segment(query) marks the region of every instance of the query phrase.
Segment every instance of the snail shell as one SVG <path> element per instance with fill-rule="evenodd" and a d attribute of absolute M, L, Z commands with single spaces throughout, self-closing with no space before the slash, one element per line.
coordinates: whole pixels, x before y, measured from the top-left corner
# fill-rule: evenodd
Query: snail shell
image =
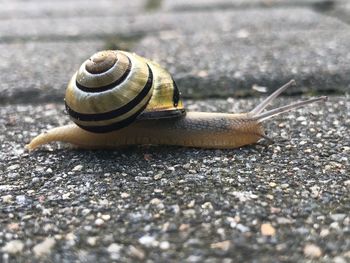
<path fill-rule="evenodd" d="M 121 51 L 106 50 L 96 53 L 89 59 L 84 62 L 79 69 L 73 76 L 68 85 L 65 96 L 65 103 L 67 111 L 73 121 L 82 128 L 88 131 L 98 133 L 108 132 L 125 127 L 130 124 L 136 119 L 147 119 L 170 118 L 179 117 L 185 115 L 185 110 L 182 102 L 180 98 L 180 94 L 174 81 L 170 74 L 156 63 L 132 53 Z"/>

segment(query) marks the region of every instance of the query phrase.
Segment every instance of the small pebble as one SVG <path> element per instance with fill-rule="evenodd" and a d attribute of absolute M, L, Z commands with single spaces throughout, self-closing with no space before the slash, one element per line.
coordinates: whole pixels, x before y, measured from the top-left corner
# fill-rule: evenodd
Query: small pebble
<path fill-rule="evenodd" d="M 300 140 L 299 145 L 303 145 L 307 144 L 307 141 L 301 141 Z"/>
<path fill-rule="evenodd" d="M 76 235 L 72 232 L 69 232 L 71 233 L 67 233 L 65 236 L 65 239 L 68 240 L 75 240 L 76 239 Z"/>
<path fill-rule="evenodd" d="M 131 256 L 135 257 L 142 261 L 145 257 L 145 252 L 141 249 L 134 246 L 130 246 L 129 248 L 129 252 Z"/>
<path fill-rule="evenodd" d="M 139 239 L 140 244 L 145 245 L 143 246 L 149 247 L 156 246 L 158 243 L 155 238 L 155 237 L 149 235 L 145 235 L 140 238 Z"/>
<path fill-rule="evenodd" d="M 340 230 L 340 226 L 338 222 L 334 222 L 330 224 L 329 227 L 336 230 Z"/>
<path fill-rule="evenodd" d="M 289 186 L 289 184 L 281 184 L 280 188 L 281 187 L 283 189 L 287 189 Z"/>
<path fill-rule="evenodd" d="M 156 174 L 153 178 L 155 179 L 153 180 L 157 180 L 161 179 L 164 173 L 160 173 Z"/>
<path fill-rule="evenodd" d="M 122 246 L 116 243 L 113 243 L 109 245 L 107 249 L 108 252 L 111 253 L 119 253 L 122 248 Z"/>
<path fill-rule="evenodd" d="M 161 241 L 159 245 L 160 249 L 165 250 L 169 249 L 170 247 L 170 243 L 167 241 Z"/>
<path fill-rule="evenodd" d="M 104 224 L 104 220 L 101 218 L 97 218 L 95 221 L 95 225 L 98 226 L 102 226 Z"/>
<path fill-rule="evenodd" d="M 306 244 L 303 250 L 305 256 L 312 259 L 321 257 L 322 253 L 322 251 L 320 247 L 316 245 L 312 244 Z"/>
<path fill-rule="evenodd" d="M 207 202 L 201 205 L 203 206 L 200 206 L 204 209 L 212 210 L 213 208 L 213 207 L 211 203 L 212 202 Z"/>
<path fill-rule="evenodd" d="M 62 199 L 65 200 L 69 199 L 71 194 L 72 193 L 66 193 L 62 195 Z"/>
<path fill-rule="evenodd" d="M 231 241 L 229 240 L 225 240 L 225 241 L 214 243 L 213 243 L 209 246 L 214 249 L 219 249 L 224 251 L 228 251 L 230 247 L 231 243 Z"/>
<path fill-rule="evenodd" d="M 106 221 L 110 220 L 111 216 L 109 214 L 105 214 L 100 217 L 105 221 Z"/>
<path fill-rule="evenodd" d="M 24 195 L 18 195 L 17 197 L 16 195 L 16 200 L 17 204 L 22 205 L 26 204 L 27 202 L 27 197 Z"/>
<path fill-rule="evenodd" d="M 122 198 L 127 198 L 131 195 L 125 192 L 124 192 L 120 194 Z"/>
<path fill-rule="evenodd" d="M 82 211 L 82 215 L 84 216 L 88 215 L 91 211 L 90 209 L 84 208 Z"/>
<path fill-rule="evenodd" d="M 191 200 L 187 205 L 188 208 L 193 208 L 195 205 L 195 200 Z"/>
<path fill-rule="evenodd" d="M 311 193 L 311 197 L 315 198 L 319 197 L 320 193 L 320 187 L 316 185 L 315 185 L 311 187 L 310 186 Z"/>
<path fill-rule="evenodd" d="M 7 227 L 10 231 L 15 231 L 19 230 L 19 225 L 20 227 L 19 223 L 9 223 Z"/>
<path fill-rule="evenodd" d="M 270 182 L 269 185 L 271 187 L 276 187 L 278 185 L 274 182 Z"/>
<path fill-rule="evenodd" d="M 346 216 L 346 214 L 338 213 L 340 214 L 331 214 L 330 217 L 333 221 L 343 221 Z"/>
<path fill-rule="evenodd" d="M 320 232 L 320 237 L 324 237 L 328 236 L 330 232 L 329 229 L 322 229 Z"/>
<path fill-rule="evenodd" d="M 33 249 L 34 254 L 38 257 L 45 255 L 50 253 L 52 248 L 55 244 L 56 242 L 54 238 L 52 238 L 48 237 L 42 242 L 34 246 Z"/>
<path fill-rule="evenodd" d="M 120 251 L 122 248 L 122 246 L 118 244 L 114 243 L 113 243 L 108 246 L 107 250 L 110 254 L 111 259 L 114 260 L 119 260 L 120 256 Z"/>
<path fill-rule="evenodd" d="M 187 210 L 183 210 L 182 213 L 183 213 L 185 217 L 194 217 L 196 213 L 197 212 L 193 209 L 185 209 Z"/>
<path fill-rule="evenodd" d="M 292 222 L 292 220 L 284 217 L 278 217 L 277 219 L 277 223 L 280 224 L 291 224 Z"/>
<path fill-rule="evenodd" d="M 240 232 L 244 233 L 250 231 L 250 228 L 246 226 L 241 224 L 237 224 L 236 226 L 236 230 L 237 228 Z"/>
<path fill-rule="evenodd" d="M 271 206 L 270 211 L 272 214 L 276 214 L 281 212 L 281 209 L 277 207 L 272 207 Z"/>
<path fill-rule="evenodd" d="M 88 237 L 87 240 L 87 244 L 89 244 L 91 246 L 95 246 L 97 242 L 97 237 Z"/>
<path fill-rule="evenodd" d="M 183 166 L 184 169 L 188 169 L 192 166 L 188 163 L 187 163 L 183 165 Z"/>
<path fill-rule="evenodd" d="M 306 117 L 304 116 L 299 116 L 299 117 L 295 119 L 299 122 L 301 122 L 306 120 Z"/>
<path fill-rule="evenodd" d="M 153 198 L 150 202 L 151 205 L 159 205 L 161 202 L 161 200 L 157 198 Z"/>
<path fill-rule="evenodd" d="M 167 169 L 170 171 L 175 171 L 175 167 L 171 166 L 170 165 Z"/>
<path fill-rule="evenodd" d="M 2 202 L 7 203 L 11 203 L 13 198 L 13 196 L 11 195 L 5 195 L 0 198 L 2 198 Z"/>
<path fill-rule="evenodd" d="M 266 198 L 272 200 L 274 199 L 274 196 L 269 194 L 268 195 L 267 193 Z"/>
<path fill-rule="evenodd" d="M 179 231 L 187 231 L 190 227 L 190 225 L 188 224 L 181 224 L 179 227 Z"/>
<path fill-rule="evenodd" d="M 15 165 L 8 166 L 7 169 L 8 171 L 12 171 L 17 169 L 21 166 L 18 164 L 13 164 Z"/>
<path fill-rule="evenodd" d="M 83 165 L 78 165 L 76 166 L 71 170 L 75 172 L 77 171 L 81 171 L 83 169 Z"/>
<path fill-rule="evenodd" d="M 276 232 L 275 228 L 269 223 L 265 223 L 261 225 L 261 231 L 262 235 L 267 236 L 275 236 Z"/>
<path fill-rule="evenodd" d="M 16 254 L 22 252 L 24 245 L 22 241 L 18 240 L 13 240 L 6 243 L 6 245 L 2 248 L 2 252 L 12 254 Z"/>

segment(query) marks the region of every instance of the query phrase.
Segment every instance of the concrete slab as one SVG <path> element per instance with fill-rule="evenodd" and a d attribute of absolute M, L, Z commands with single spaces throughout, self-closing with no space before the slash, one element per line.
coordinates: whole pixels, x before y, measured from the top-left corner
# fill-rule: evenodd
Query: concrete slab
<path fill-rule="evenodd" d="M 63 98 L 66 86 L 70 78 L 79 67 L 81 63 L 85 60 L 92 54 L 103 47 L 105 43 L 98 41 L 88 41 L 79 41 L 69 42 L 65 41 L 59 42 L 27 42 L 15 44 L 0 44 L 0 58 L 2 62 L 0 65 L 1 76 L 0 91 L 0 103 L 10 103 L 15 102 L 36 103 L 52 101 L 63 101 Z"/>
<path fill-rule="evenodd" d="M 216 262 L 254 261 L 258 258 L 260 262 L 283 261 L 299 262 L 312 258 L 321 262 L 336 260 L 348 261 L 350 245 L 347 236 L 349 224 L 349 140 L 344 134 L 349 134 L 349 99 L 334 97 L 325 105 L 314 105 L 307 110 L 300 110 L 267 123 L 269 134 L 277 142 L 269 146 L 257 145 L 234 150 L 202 150 L 171 147 L 153 147 L 131 148 L 114 151 L 81 151 L 69 149 L 64 146 L 51 145 L 32 153 L 23 152 L 23 145 L 34 135 L 48 128 L 66 123 L 69 119 L 62 114 L 63 106 L 54 104 L 1 106 L 0 133 L 1 146 L 0 159 L 0 212 L 0 244 L 2 261 L 24 261 L 28 258 L 56 262 L 68 261 L 105 262 L 113 260 L 126 262 L 143 261 L 156 262 L 163 261 Z M 187 101 L 188 107 L 193 110 L 231 111 L 246 110 L 256 104 L 258 100 L 239 100 L 232 106 L 231 102 L 220 100 L 212 100 L 193 102 Z M 293 99 L 279 99 L 274 105 L 285 105 Z"/>
<path fill-rule="evenodd" d="M 270 9 L 264 13 L 259 10 L 200 12 L 193 14 L 181 13 L 177 14 L 177 19 L 182 22 L 182 29 L 176 28 L 171 31 L 162 32 L 158 35 L 146 37 L 135 47 L 135 51 L 157 60 L 168 68 L 174 73 L 180 87 L 185 87 L 184 95 L 192 97 L 211 96 L 244 95 L 253 94 L 250 89 L 254 84 L 270 87 L 276 87 L 280 84 L 294 77 L 300 85 L 293 92 L 318 91 L 329 91 L 345 93 L 349 91 L 350 78 L 348 73 L 349 63 L 348 45 L 349 41 L 349 26 L 334 18 L 326 17 L 306 9 L 294 8 L 296 9 Z"/>
<path fill-rule="evenodd" d="M 204 33 L 214 33 L 219 34 L 236 31 L 247 28 L 254 32 L 287 32 L 290 30 L 327 30 L 332 31 L 347 30 L 348 26 L 335 19 L 323 16 L 319 14 L 303 8 L 294 8 L 290 9 L 268 9 L 262 12 L 261 10 L 250 10 L 206 11 L 190 13 L 163 13 L 143 14 L 136 17 L 130 18 L 112 16 L 98 17 L 91 17 L 73 18 L 75 17 L 61 18 L 19 19 L 15 21 L 9 20 L 5 20 L 0 24 L 1 40 L 3 42 L 24 39 L 53 39 L 97 37 L 107 35 L 119 35 L 124 36 L 141 34 L 146 35 L 151 35 L 163 31 L 174 30 L 185 34 Z"/>
<path fill-rule="evenodd" d="M 96 39 L 108 36 L 128 36 L 143 35 L 147 33 L 152 33 L 159 30 L 164 30 L 168 28 L 166 25 L 156 24 L 153 20 L 152 15 L 145 15 L 136 20 L 133 18 L 112 16 L 94 17 L 78 17 L 56 18 L 18 19 L 14 22 L 11 20 L 3 20 L 0 25 L 0 41 L 8 43 L 17 41 L 38 40 L 56 40 L 71 39 L 75 40 L 84 39 Z"/>
<path fill-rule="evenodd" d="M 290 94 L 303 92 L 331 92 L 346 93 L 350 91 L 349 60 L 348 46 L 350 35 L 348 30 L 335 33 L 331 31 L 316 30 L 312 31 L 294 30 L 287 32 L 270 33 L 264 32 L 258 33 L 249 29 L 243 29 L 232 33 L 221 34 L 219 39 L 217 34 L 208 34 L 183 35 L 176 32 L 167 32 L 164 37 L 146 37 L 134 48 L 137 52 L 156 59 L 172 72 L 184 96 L 191 97 L 209 97 L 216 96 L 223 97 L 232 95 L 237 96 L 243 96 L 256 94 L 251 88 L 256 85 L 265 87 L 269 90 L 274 89 L 291 79 L 296 79 L 298 85 L 289 90 Z"/>
<path fill-rule="evenodd" d="M 30 25 L 26 26 L 27 20 L 20 20 L 7 29 L 5 24 L 0 25 L 10 43 L 1 45 L 0 58 L 7 62 L 0 65 L 3 71 L 1 101 L 22 101 L 23 94 L 31 94 L 39 100 L 55 100 L 63 97 L 64 87 L 74 71 L 78 69 L 79 64 L 99 49 L 119 47 L 125 37 L 132 40 L 125 45 L 139 54 L 158 61 L 173 73 L 185 97 L 242 96 L 253 94 L 251 87 L 256 84 L 273 89 L 292 78 L 296 79 L 299 84 L 293 93 L 327 91 L 346 93 L 350 84 L 348 44 L 350 40 L 349 26 L 333 18 L 325 17 L 310 11 L 296 8 L 287 10 L 277 9 L 261 12 L 256 10 L 244 11 L 225 11 L 141 16 L 133 22 L 123 21 L 115 17 L 98 18 L 90 20 L 82 18 L 86 23 L 70 23 L 78 19 L 36 19 L 35 26 Z M 108 21 L 118 21 L 117 26 L 110 22 L 105 28 L 101 25 Z M 39 40 L 32 42 L 19 42 L 33 38 Z M 19 73 L 11 74 L 14 68 Z M 158 34 L 150 34 L 153 29 Z M 11 86 L 11 91 L 6 90 Z"/>

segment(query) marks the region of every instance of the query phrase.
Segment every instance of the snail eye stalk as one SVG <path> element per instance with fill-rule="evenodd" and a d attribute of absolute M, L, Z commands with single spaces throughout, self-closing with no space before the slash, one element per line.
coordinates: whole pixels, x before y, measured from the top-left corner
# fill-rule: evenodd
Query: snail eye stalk
<path fill-rule="evenodd" d="M 258 105 L 251 111 L 249 113 L 252 117 L 253 118 L 259 122 L 262 122 L 275 116 L 283 113 L 291 111 L 297 108 L 303 107 L 306 105 L 316 102 L 327 101 L 328 98 L 325 96 L 298 102 L 263 112 L 266 107 L 277 97 L 283 92 L 287 89 L 291 87 L 296 85 L 296 84 L 295 80 L 292 80 L 287 83 L 278 89 L 269 96 Z"/>

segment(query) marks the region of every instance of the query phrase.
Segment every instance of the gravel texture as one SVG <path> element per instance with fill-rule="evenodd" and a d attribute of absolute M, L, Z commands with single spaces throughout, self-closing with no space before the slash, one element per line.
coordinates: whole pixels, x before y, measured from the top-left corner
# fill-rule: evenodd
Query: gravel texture
<path fill-rule="evenodd" d="M 58 262 L 82 261 L 86 262 L 133 261 L 175 262 L 183 260 L 189 262 L 236 262 L 242 260 L 253 262 L 287 262 L 310 258 L 323 262 L 345 262 L 350 259 L 350 219 L 349 214 L 350 164 L 349 160 L 350 142 L 345 134 L 349 133 L 349 111 L 350 103 L 348 99 L 332 97 L 325 105 L 317 105 L 282 116 L 266 124 L 268 134 L 277 141 L 270 145 L 264 143 L 233 150 L 204 150 L 173 147 L 135 147 L 113 151 L 87 151 L 75 150 L 66 145 L 48 145 L 37 151 L 29 153 L 23 150 L 24 144 L 41 131 L 69 122 L 62 105 L 50 104 L 38 106 L 22 105 L 1 107 L 1 159 L 0 170 L 3 174 L 0 183 L 1 200 L 0 239 L 3 260 L 15 259 L 19 261 L 35 257 L 42 260 Z M 187 101 L 189 110 L 229 111 L 233 112 L 249 110 L 258 100 L 239 100 L 234 103 L 230 100 Z M 293 99 L 281 99 L 276 104 L 286 104 Z"/>

